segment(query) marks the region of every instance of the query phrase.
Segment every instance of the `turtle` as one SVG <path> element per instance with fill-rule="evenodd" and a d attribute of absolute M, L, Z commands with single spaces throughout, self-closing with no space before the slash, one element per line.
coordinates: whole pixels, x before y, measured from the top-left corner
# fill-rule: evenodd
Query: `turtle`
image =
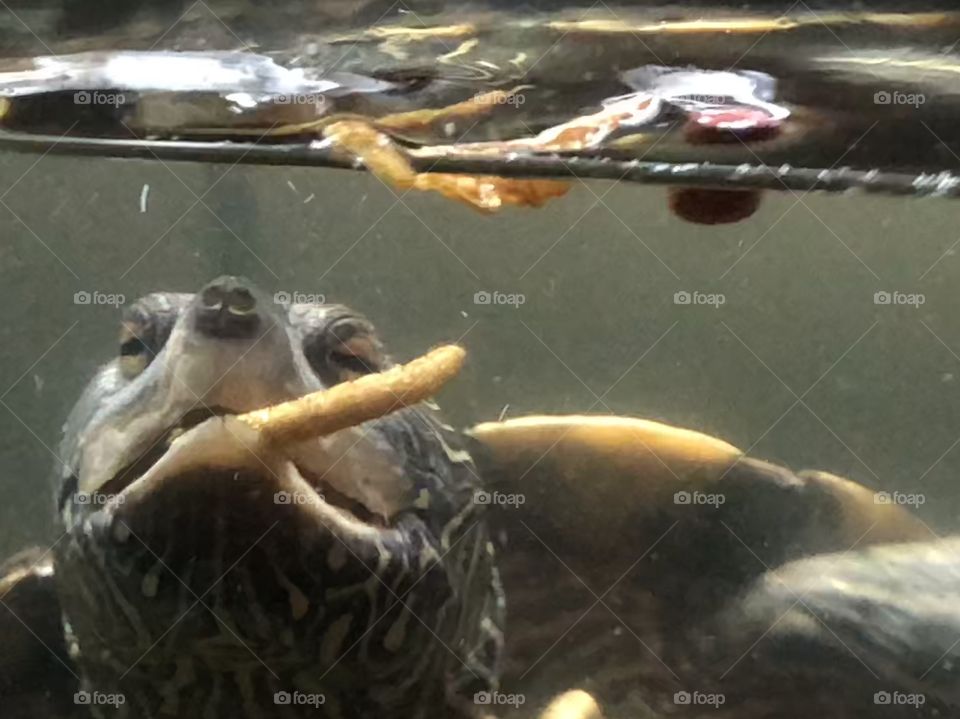
<path fill-rule="evenodd" d="M 634 416 L 538 415 L 486 422 L 458 432 L 429 400 L 291 447 L 282 469 L 267 455 L 228 456 L 214 435 L 160 480 L 152 471 L 198 426 L 227 427 L 230 417 L 351 382 L 394 366 L 371 321 L 342 304 L 279 302 L 245 278 L 224 275 L 194 293 L 154 292 L 124 308 L 118 352 L 95 373 L 66 420 L 54 481 L 58 537 L 50 547 L 24 551 L 8 559 L 0 576 L 0 716 L 22 719 L 305 717 L 398 719 L 760 717 L 957 716 L 959 539 L 937 539 L 922 520 L 888 497 L 827 472 L 798 472 L 757 459 L 716 437 Z"/>

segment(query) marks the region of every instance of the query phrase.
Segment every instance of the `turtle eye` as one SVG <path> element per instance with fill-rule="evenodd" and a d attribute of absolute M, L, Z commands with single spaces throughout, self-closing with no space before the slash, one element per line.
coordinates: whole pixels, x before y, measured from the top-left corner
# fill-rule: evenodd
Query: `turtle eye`
<path fill-rule="evenodd" d="M 387 364 L 378 339 L 368 328 L 356 321 L 342 320 L 307 338 L 304 342 L 304 352 L 311 366 L 323 382 L 330 386 L 368 374 L 381 371 Z"/>
<path fill-rule="evenodd" d="M 145 342 L 138 336 L 132 334 L 125 326 L 121 334 L 120 353 L 119 361 L 121 370 L 125 377 L 132 379 L 141 373 L 147 366 L 152 358 L 152 352 Z"/>
<path fill-rule="evenodd" d="M 380 371 L 382 360 L 375 342 L 372 338 L 364 336 L 356 336 L 346 340 L 342 340 L 335 342 L 329 351 L 329 361 L 332 366 L 338 369 L 341 375 L 341 382 L 375 372 Z"/>
<path fill-rule="evenodd" d="M 118 364 L 124 377 L 131 380 L 142 373 L 145 369 L 163 349 L 177 320 L 182 312 L 194 299 L 194 295 L 175 293 L 152 293 L 141 298 L 124 309 L 120 327 Z"/>

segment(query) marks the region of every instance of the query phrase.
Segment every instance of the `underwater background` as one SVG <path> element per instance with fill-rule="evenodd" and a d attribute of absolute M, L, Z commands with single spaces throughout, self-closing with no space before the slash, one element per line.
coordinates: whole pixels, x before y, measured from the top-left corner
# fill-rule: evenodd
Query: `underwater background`
<path fill-rule="evenodd" d="M 768 193 L 756 215 L 738 224 L 708 227 L 686 223 L 670 213 L 663 188 L 602 182 L 578 183 L 567 197 L 538 210 L 508 210 L 492 217 L 434 196 L 396 193 L 370 175 L 350 171 L 87 159 L 0 154 L 0 378 L 0 466 L 4 498 L 0 505 L 0 553 L 54 540 L 51 477 L 62 420 L 96 366 L 116 354 L 120 309 L 104 302 L 128 303 L 150 290 L 194 291 L 220 273 L 243 274 L 271 292 L 313 294 L 357 308 L 375 322 L 395 359 L 406 360 L 443 341 L 461 341 L 469 351 L 467 370 L 438 399 L 454 425 L 532 413 L 616 413 L 652 418 L 718 435 L 754 455 L 793 467 L 826 469 L 877 489 L 919 494 L 918 513 L 939 534 L 956 527 L 960 504 L 956 478 L 960 464 L 960 317 L 957 207 L 950 201 Z"/>

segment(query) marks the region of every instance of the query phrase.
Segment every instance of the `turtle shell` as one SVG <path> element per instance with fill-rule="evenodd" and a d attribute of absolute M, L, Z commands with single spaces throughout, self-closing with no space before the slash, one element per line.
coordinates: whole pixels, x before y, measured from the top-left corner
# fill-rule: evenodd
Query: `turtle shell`
<path fill-rule="evenodd" d="M 941 543 L 920 519 L 856 482 L 822 472 L 795 472 L 750 457 L 718 438 L 633 417 L 527 417 L 479 425 L 470 432 L 479 466 L 488 482 L 508 610 L 505 686 L 543 703 L 551 693 L 578 686 L 597 697 L 609 717 L 666 716 L 807 717 L 814 693 L 818 716 L 833 717 L 868 716 L 890 695 L 889 716 L 947 716 L 955 696 L 946 680 L 952 671 L 934 655 L 950 657 L 959 628 L 948 598 L 957 596 L 958 561 L 954 543 Z M 936 671 L 940 682 L 921 707 L 893 702 L 922 693 Z"/>

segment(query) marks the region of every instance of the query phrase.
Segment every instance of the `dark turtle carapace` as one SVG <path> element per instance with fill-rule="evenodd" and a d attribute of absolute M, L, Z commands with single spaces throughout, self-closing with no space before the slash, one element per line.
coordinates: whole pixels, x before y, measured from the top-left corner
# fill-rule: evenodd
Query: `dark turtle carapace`
<path fill-rule="evenodd" d="M 484 717 L 596 718 L 671 716 L 777 717 L 956 716 L 959 573 L 956 541 L 936 541 L 922 522 L 855 483 L 824 473 L 797 473 L 750 458 L 721 440 L 653 422 L 617 417 L 533 417 L 483 424 L 464 434 L 453 431 L 427 402 L 284 448 L 284 456 L 228 453 L 215 439 L 170 461 L 171 443 L 213 417 L 229 431 L 228 416 L 275 405 L 391 366 L 371 323 L 341 305 L 280 305 L 243 279 L 223 277 L 194 294 L 149 294 L 125 310 L 119 353 L 92 378 L 66 423 L 56 482 L 58 538 L 49 550 L 21 553 L 9 561 L 0 584 L 0 717 L 227 719 L 273 717 L 474 719 Z"/>

